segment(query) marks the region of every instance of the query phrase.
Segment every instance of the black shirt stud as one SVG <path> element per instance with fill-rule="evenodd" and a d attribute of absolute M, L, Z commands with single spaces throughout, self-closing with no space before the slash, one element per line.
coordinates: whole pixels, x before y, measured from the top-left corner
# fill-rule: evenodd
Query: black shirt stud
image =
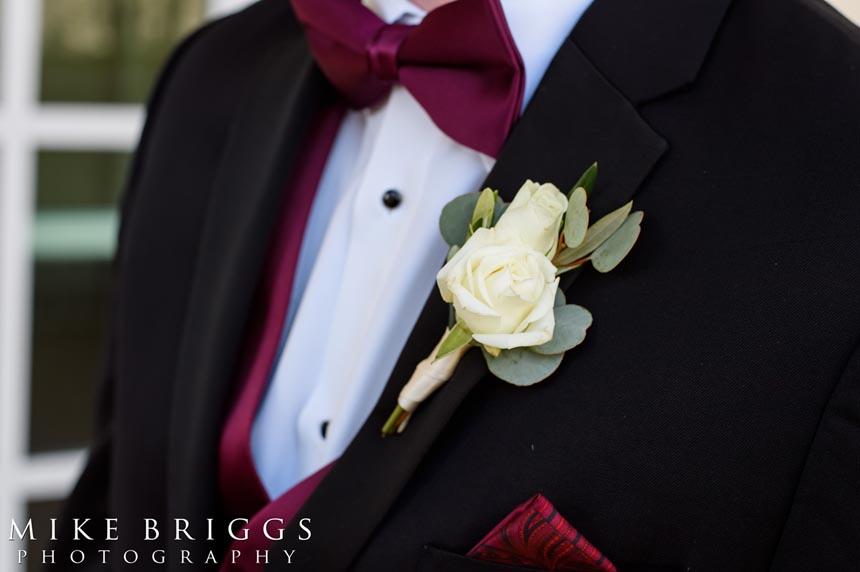
<path fill-rule="evenodd" d="M 394 189 L 389 189 L 384 192 L 382 196 L 382 201 L 385 206 L 390 209 L 396 208 L 402 201 L 402 195 L 398 190 Z"/>

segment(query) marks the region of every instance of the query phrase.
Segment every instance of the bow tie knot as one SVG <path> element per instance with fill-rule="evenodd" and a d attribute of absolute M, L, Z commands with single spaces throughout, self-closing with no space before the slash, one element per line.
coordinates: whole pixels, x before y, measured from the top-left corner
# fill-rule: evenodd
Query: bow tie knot
<path fill-rule="evenodd" d="M 524 73 L 522 61 L 507 26 L 499 0 L 458 0 L 434 9 L 417 25 L 387 24 L 358 0 L 291 0 L 296 15 L 303 26 L 316 62 L 329 80 L 354 107 L 359 108 L 376 104 L 386 96 L 395 82 L 401 84 L 423 108 L 437 127 L 457 142 L 491 156 L 496 156 L 519 115 L 523 95 Z"/>
<path fill-rule="evenodd" d="M 398 52 L 413 26 L 399 24 L 390 24 L 382 27 L 367 47 L 368 64 L 372 75 L 378 80 L 386 82 L 396 82 L 399 78 L 399 71 Z"/>

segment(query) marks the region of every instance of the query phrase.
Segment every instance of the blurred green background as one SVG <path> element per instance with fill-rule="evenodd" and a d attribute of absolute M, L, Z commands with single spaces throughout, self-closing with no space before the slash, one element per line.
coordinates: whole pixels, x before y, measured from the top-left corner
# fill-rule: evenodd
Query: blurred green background
<path fill-rule="evenodd" d="M 87 447 L 92 433 L 93 406 L 103 357 L 109 308 L 110 268 L 118 225 L 116 206 L 130 161 L 130 149 L 92 150 L 83 145 L 68 149 L 37 149 L 32 236 L 32 280 L 29 431 L 27 451 L 35 455 Z M 89 108 L 109 110 L 118 105 L 143 105 L 163 62 L 179 40 L 202 22 L 207 8 L 205 0 L 42 0 L 38 92 L 39 105 L 84 105 Z M 55 515 L 61 501 L 49 497 L 31 499 L 25 503 L 28 514 L 39 523 Z M 38 554 L 43 546 L 31 542 L 30 554 Z M 39 569 L 37 558 L 29 559 L 28 570 Z"/>
<path fill-rule="evenodd" d="M 94 386 L 100 364 L 107 312 L 110 266 L 117 227 L 116 205 L 129 161 L 129 151 L 41 150 L 37 153 L 35 201 L 31 379 L 30 451 L 37 452 L 86 446 L 89 439 Z M 44 0 L 42 8 L 41 62 L 38 95 L 43 103 L 136 104 L 144 102 L 163 61 L 181 38 L 201 22 L 205 13 L 205 0 Z"/>
<path fill-rule="evenodd" d="M 199 23 L 204 13 L 204 0 L 45 0 L 42 21 L 42 55 L 40 99 L 47 102 L 139 102 L 145 99 L 155 74 L 176 41 Z"/>

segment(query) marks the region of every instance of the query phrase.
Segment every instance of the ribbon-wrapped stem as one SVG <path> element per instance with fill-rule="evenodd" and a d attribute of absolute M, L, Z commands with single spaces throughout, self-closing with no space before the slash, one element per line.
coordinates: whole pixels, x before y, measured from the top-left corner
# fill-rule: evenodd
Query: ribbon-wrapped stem
<path fill-rule="evenodd" d="M 467 351 L 473 346 L 466 344 L 437 359 L 437 353 L 448 334 L 447 330 L 429 356 L 419 363 L 409 380 L 400 392 L 397 405 L 382 428 L 382 436 L 400 433 L 405 429 L 411 415 L 424 400 L 451 378 L 458 364 Z"/>

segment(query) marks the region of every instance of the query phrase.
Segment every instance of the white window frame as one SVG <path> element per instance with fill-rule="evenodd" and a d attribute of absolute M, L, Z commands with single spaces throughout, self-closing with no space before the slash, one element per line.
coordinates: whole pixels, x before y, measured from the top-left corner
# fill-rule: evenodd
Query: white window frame
<path fill-rule="evenodd" d="M 141 105 L 105 104 L 40 104 L 39 99 L 42 2 L 63 0 L 0 0 L 0 161 L 0 521 L 5 539 L 0 538 L 0 569 L 9 569 L 17 560 L 18 543 L 6 541 L 12 517 L 20 524 L 26 519 L 27 502 L 62 498 L 67 495 L 83 467 L 86 452 L 80 450 L 29 454 L 30 359 L 33 271 L 33 228 L 35 201 L 36 155 L 39 150 L 132 151 L 137 141 L 144 121 L 144 111 Z M 207 18 L 218 17 L 248 4 L 251 0 L 206 0 Z"/>

